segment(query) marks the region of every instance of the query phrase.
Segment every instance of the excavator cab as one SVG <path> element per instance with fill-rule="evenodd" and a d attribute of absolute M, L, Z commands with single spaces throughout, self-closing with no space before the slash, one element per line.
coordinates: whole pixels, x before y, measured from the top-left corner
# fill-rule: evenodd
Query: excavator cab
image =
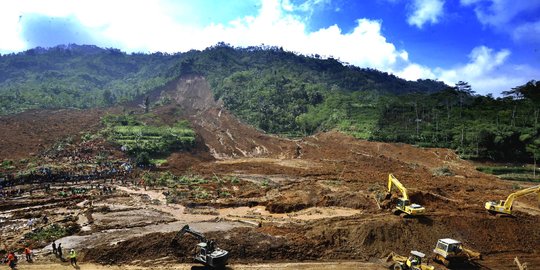
<path fill-rule="evenodd" d="M 405 207 L 411 205 L 410 200 L 401 198 L 398 198 L 397 207 L 402 208 L 404 209 Z"/>
<path fill-rule="evenodd" d="M 406 263 L 409 268 L 417 267 L 422 264 L 422 261 L 425 256 L 425 254 L 418 251 L 411 251 L 411 253 Z"/>
<path fill-rule="evenodd" d="M 178 234 L 179 237 L 183 236 L 186 233 L 190 234 L 197 238 L 199 241 L 196 248 L 196 253 L 193 260 L 210 268 L 219 269 L 224 269 L 228 262 L 229 255 L 228 251 L 222 249 L 216 246 L 215 240 L 208 240 L 200 233 L 191 229 L 187 224 L 182 229 Z"/>
<path fill-rule="evenodd" d="M 455 255 L 457 252 L 461 250 L 461 245 L 463 244 L 459 241 L 453 239 L 447 238 L 443 239 L 439 239 L 437 243 L 436 247 L 434 251 L 437 254 L 439 254 L 446 258 L 447 257 Z"/>
<path fill-rule="evenodd" d="M 410 201 L 410 200 L 402 198 L 398 198 L 396 209 L 409 215 L 420 215 L 424 213 L 425 212 L 425 208 L 420 205 L 412 203 L 412 205 Z"/>
<path fill-rule="evenodd" d="M 207 244 L 204 242 L 202 242 L 197 244 L 196 251 L 195 260 L 200 262 L 202 263 L 206 263 L 207 248 Z"/>
<path fill-rule="evenodd" d="M 222 268 L 226 265 L 228 257 L 228 252 L 224 250 L 217 248 L 213 247 L 210 242 L 202 242 L 197 244 L 197 252 L 194 258 L 194 260 L 205 265 L 209 266 L 213 268 Z"/>
<path fill-rule="evenodd" d="M 445 238 L 443 239 L 439 239 L 434 250 L 433 251 L 435 255 L 435 260 L 440 262 L 446 266 L 453 264 L 463 264 L 468 263 L 472 260 L 480 259 L 483 257 L 480 253 L 464 247 L 461 241 L 449 238 Z"/>
<path fill-rule="evenodd" d="M 511 214 L 512 207 L 510 207 L 509 211 L 505 209 L 505 206 L 506 200 L 501 200 L 497 201 L 490 201 L 485 203 L 485 208 L 489 211 L 493 213 L 498 213 Z"/>

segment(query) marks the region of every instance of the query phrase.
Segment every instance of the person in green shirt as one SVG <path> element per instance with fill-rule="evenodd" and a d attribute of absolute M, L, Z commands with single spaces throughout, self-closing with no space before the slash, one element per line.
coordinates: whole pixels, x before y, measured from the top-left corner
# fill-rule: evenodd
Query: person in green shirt
<path fill-rule="evenodd" d="M 74 249 L 71 249 L 69 253 L 70 263 L 73 266 L 77 266 L 77 255 Z"/>

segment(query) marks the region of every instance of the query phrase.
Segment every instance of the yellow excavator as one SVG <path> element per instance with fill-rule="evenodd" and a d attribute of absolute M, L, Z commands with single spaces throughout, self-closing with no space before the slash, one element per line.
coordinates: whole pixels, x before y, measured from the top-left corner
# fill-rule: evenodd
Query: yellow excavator
<path fill-rule="evenodd" d="M 416 216 L 425 214 L 425 208 L 418 204 L 411 203 L 408 197 L 407 190 L 401 183 L 393 174 L 389 174 L 388 181 L 388 192 L 391 193 L 392 191 L 392 187 L 394 186 L 401 192 L 402 196 L 398 198 L 398 200 L 395 210 L 394 208 L 394 213 L 403 213 L 407 215 Z"/>
<path fill-rule="evenodd" d="M 538 193 L 538 198 L 540 201 L 540 185 L 531 187 L 513 193 L 508 196 L 506 200 L 490 201 L 485 203 L 485 208 L 492 213 L 498 213 L 512 215 L 512 208 L 514 200 L 520 197 L 533 193 Z"/>

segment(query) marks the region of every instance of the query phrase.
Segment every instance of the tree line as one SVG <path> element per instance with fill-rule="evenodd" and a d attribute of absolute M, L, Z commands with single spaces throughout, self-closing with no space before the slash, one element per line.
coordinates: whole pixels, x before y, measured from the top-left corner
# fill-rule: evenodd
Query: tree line
<path fill-rule="evenodd" d="M 455 149 L 464 157 L 498 160 L 514 160 L 529 161 L 539 157 L 539 83 L 535 81 L 510 89 L 500 98 L 476 95 L 468 83 L 459 82 L 452 86 L 433 80 L 407 81 L 390 74 L 372 69 L 355 67 L 334 58 L 323 59 L 317 55 L 306 56 L 286 51 L 279 47 L 259 46 L 236 48 L 224 43 L 219 43 L 204 50 L 173 54 L 154 53 L 150 54 L 135 53 L 127 54 L 116 49 L 107 49 L 85 45 L 67 45 L 47 49 L 37 48 L 20 53 L 0 56 L 0 114 L 14 113 L 35 108 L 58 108 L 71 107 L 84 108 L 110 106 L 133 100 L 185 74 L 201 74 L 209 81 L 216 99 L 221 99 L 227 108 L 244 121 L 266 132 L 291 136 L 303 136 L 326 130 L 337 129 L 359 138 L 379 141 L 402 142 L 431 147 L 447 147 Z"/>

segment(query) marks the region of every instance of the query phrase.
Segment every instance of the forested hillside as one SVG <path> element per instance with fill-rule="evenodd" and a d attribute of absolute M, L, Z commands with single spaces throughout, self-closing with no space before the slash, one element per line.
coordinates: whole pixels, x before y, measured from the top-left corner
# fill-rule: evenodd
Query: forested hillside
<path fill-rule="evenodd" d="M 534 152 L 540 157 L 539 103 L 538 96 L 540 84 L 534 81 L 509 91 L 504 99 L 476 95 L 466 82 L 450 86 L 431 80 L 407 81 L 380 71 L 352 66 L 335 59 L 322 59 L 319 55 L 303 56 L 274 47 L 234 48 L 222 43 L 205 50 L 174 54 L 127 54 L 115 49 L 104 49 L 93 46 L 68 45 L 48 49 L 38 48 L 17 54 L 0 56 L 0 114 L 8 114 L 35 108 L 56 108 L 71 107 L 84 108 L 109 106 L 133 100 L 185 74 L 202 74 L 209 81 L 216 98 L 223 100 L 226 107 L 242 120 L 267 132 L 291 136 L 301 136 L 335 128 L 360 138 L 372 140 L 402 142 L 426 146 L 455 148 L 465 157 L 501 160 L 532 160 Z"/>
<path fill-rule="evenodd" d="M 532 81 L 504 93 L 506 97 L 494 99 L 490 96 L 480 96 L 472 94 L 467 84 L 459 84 L 455 87 L 436 93 L 425 95 L 412 94 L 403 96 L 399 98 L 390 98 L 378 106 L 381 110 L 377 122 L 377 126 L 370 139 L 385 141 L 396 141 L 428 146 L 446 147 L 456 149 L 462 156 L 467 157 L 506 161 L 529 161 L 535 153 L 536 158 L 540 157 L 540 127 L 539 123 L 540 105 L 540 82 Z"/>
<path fill-rule="evenodd" d="M 67 107 L 86 108 L 106 106 L 130 100 L 150 90 L 163 85 L 173 78 L 164 74 L 175 63 L 177 56 L 160 54 L 126 54 L 116 49 L 104 49 L 94 46 L 67 45 L 47 49 L 37 48 L 16 54 L 4 55 L 0 57 L 0 114 L 14 113 L 36 108 L 62 108 Z"/>

